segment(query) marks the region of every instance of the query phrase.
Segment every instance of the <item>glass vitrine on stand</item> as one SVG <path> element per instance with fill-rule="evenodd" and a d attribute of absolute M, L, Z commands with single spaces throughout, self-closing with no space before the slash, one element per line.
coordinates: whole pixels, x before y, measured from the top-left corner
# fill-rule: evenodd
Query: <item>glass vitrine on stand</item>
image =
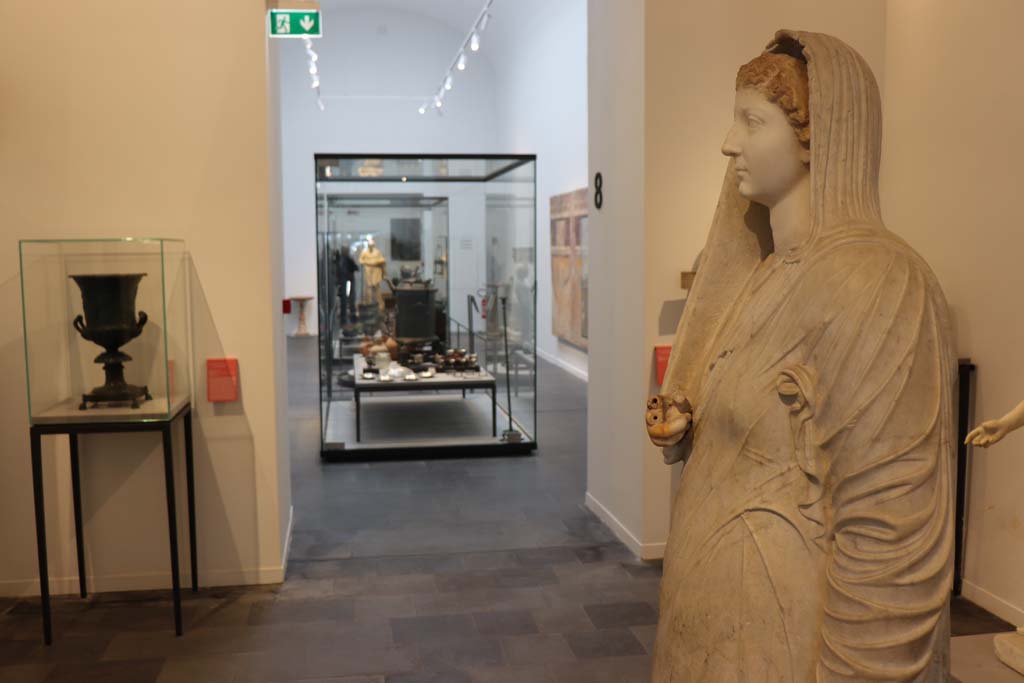
<path fill-rule="evenodd" d="M 44 642 L 52 644 L 44 483 L 43 436 L 67 436 L 70 459 L 71 483 L 80 597 L 87 597 L 78 438 L 84 434 L 160 432 L 162 437 L 174 624 L 177 636 L 183 633 L 172 437 L 177 420 L 183 422 L 192 590 L 198 591 L 197 533 L 191 412 L 193 387 L 189 258 L 182 240 L 151 238 L 22 240 L 19 244 L 23 326 L 41 608 Z"/>
<path fill-rule="evenodd" d="M 531 156 L 458 157 L 318 155 L 316 159 L 317 245 L 321 421 L 321 452 L 325 459 L 415 457 L 426 454 L 525 454 L 536 448 L 535 249 L 535 158 Z"/>

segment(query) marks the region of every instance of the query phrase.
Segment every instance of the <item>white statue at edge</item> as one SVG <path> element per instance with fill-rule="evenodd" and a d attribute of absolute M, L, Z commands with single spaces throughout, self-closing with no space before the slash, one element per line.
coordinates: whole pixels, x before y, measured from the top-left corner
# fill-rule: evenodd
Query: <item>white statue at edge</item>
<path fill-rule="evenodd" d="M 878 201 L 881 119 L 878 89 L 868 66 L 854 50 L 832 36 L 780 30 L 767 53 L 739 71 L 734 122 L 721 151 L 732 159 L 697 277 L 680 324 L 662 393 L 648 402 L 647 429 L 668 462 L 685 461 L 665 557 L 653 674 L 654 683 L 899 681 L 909 683 L 941 683 L 949 679 L 948 602 L 952 579 L 955 357 L 945 301 L 934 275 L 916 253 L 883 226 Z"/>
<path fill-rule="evenodd" d="M 965 439 L 965 444 L 986 448 L 999 442 L 1011 432 L 1024 426 L 1024 402 L 1021 402 L 1012 410 L 1000 418 L 985 421 L 970 432 Z M 1016 633 L 998 634 L 994 639 L 994 648 L 997 656 L 1002 662 L 1024 676 L 1024 627 L 1019 627 Z"/>

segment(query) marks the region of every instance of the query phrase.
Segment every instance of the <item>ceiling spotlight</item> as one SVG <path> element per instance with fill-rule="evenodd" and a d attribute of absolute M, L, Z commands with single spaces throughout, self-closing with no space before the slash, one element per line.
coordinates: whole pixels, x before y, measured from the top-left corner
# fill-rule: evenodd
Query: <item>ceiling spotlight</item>
<path fill-rule="evenodd" d="M 307 49 L 306 51 L 308 58 L 312 63 L 318 61 L 318 55 L 315 51 L 311 49 Z"/>
<path fill-rule="evenodd" d="M 421 105 L 418 110 L 418 113 L 422 115 L 426 113 L 426 105 Z"/>
<path fill-rule="evenodd" d="M 325 111 L 325 106 L 321 98 L 319 96 L 317 99 L 317 105 L 320 111 Z"/>
<path fill-rule="evenodd" d="M 307 37 L 303 37 L 303 41 L 305 46 L 307 49 L 311 48 L 312 44 L 311 38 Z"/>
<path fill-rule="evenodd" d="M 319 88 L 320 84 L 320 80 L 319 80 L 318 76 L 313 76 L 312 80 L 311 81 L 311 89 L 315 89 Z"/>
<path fill-rule="evenodd" d="M 315 62 L 311 62 L 309 68 L 309 74 L 311 75 L 315 75 L 319 72 L 317 66 Z"/>
<path fill-rule="evenodd" d="M 429 108 L 432 101 L 440 116 L 445 94 L 453 89 L 455 71 L 462 72 L 466 70 L 470 52 L 476 52 L 480 50 L 481 42 L 481 34 L 488 26 L 492 18 L 490 10 L 495 0 L 483 0 L 483 6 L 470 27 L 468 34 L 464 39 L 444 74 L 439 90 L 424 103 L 419 109 L 420 113 Z"/>

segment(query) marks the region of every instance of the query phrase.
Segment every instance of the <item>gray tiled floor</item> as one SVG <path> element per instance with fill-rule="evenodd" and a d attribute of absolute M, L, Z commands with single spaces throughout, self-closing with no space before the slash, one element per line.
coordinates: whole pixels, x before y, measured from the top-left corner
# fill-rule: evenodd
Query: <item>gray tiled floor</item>
<path fill-rule="evenodd" d="M 585 384 L 543 362 L 539 381 L 538 452 L 534 457 L 322 465 L 318 457 L 315 341 L 289 340 L 290 420 L 295 521 L 288 578 L 281 586 L 201 590 L 199 596 L 185 595 L 185 637 L 173 637 L 167 591 L 96 595 L 88 600 L 60 599 L 56 603 L 55 646 L 41 646 L 37 601 L 0 602 L 0 682 L 92 681 L 141 683 L 287 681 L 350 683 L 648 683 L 661 567 L 641 564 L 582 505 L 585 481 Z M 954 633 L 987 633 L 1010 626 L 961 602 L 954 606 Z"/>
<path fill-rule="evenodd" d="M 85 601 L 60 598 L 55 606 L 55 646 L 44 649 L 40 641 L 37 601 L 0 603 L 0 681 L 151 682 L 331 681 L 335 683 L 558 683 L 647 681 L 660 569 L 639 563 L 582 504 L 585 482 L 585 384 L 549 364 L 542 364 L 539 381 L 538 452 L 532 457 L 345 464 L 322 464 L 319 458 L 315 340 L 289 340 L 290 424 L 295 522 L 287 581 L 279 586 L 204 590 L 184 598 L 185 636 L 173 637 L 167 592 L 97 595 Z"/>

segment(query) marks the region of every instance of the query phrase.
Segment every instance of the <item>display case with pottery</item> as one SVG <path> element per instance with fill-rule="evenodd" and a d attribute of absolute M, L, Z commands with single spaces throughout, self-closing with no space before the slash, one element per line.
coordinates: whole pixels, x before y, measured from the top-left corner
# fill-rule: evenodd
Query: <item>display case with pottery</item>
<path fill-rule="evenodd" d="M 192 387 L 188 257 L 183 240 L 117 238 L 73 240 L 24 240 L 20 241 L 21 281 L 29 413 L 32 424 L 102 421 L 141 421 L 167 419 L 191 399 Z"/>

